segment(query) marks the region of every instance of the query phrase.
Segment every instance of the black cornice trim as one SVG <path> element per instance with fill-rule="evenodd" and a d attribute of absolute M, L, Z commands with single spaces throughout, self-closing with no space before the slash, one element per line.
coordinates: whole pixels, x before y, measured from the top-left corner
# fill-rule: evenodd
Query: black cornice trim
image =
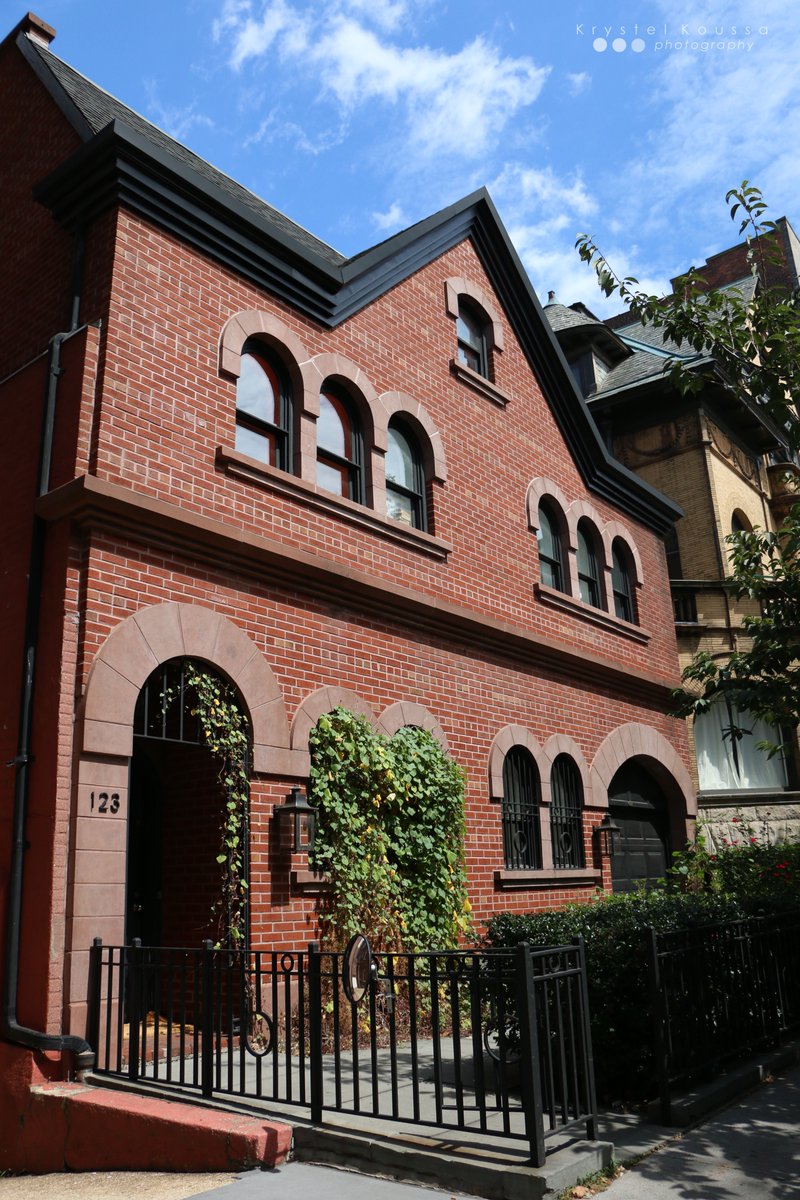
<path fill-rule="evenodd" d="M 610 456 L 603 443 L 523 267 L 485 188 L 336 268 L 306 246 L 258 216 L 221 189 L 119 121 L 114 121 L 78 150 L 35 188 L 35 195 L 66 228 L 78 228 L 114 204 L 125 206 L 331 329 L 466 238 L 471 239 L 545 394 L 560 430 L 588 487 L 621 511 L 662 535 L 682 513 L 679 508 Z"/>

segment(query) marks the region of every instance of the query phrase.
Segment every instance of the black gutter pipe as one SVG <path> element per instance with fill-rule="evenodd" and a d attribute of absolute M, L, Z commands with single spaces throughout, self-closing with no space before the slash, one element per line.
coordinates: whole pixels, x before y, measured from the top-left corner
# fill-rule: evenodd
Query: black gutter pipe
<path fill-rule="evenodd" d="M 31 734 L 36 659 L 40 620 L 46 529 L 46 522 L 34 511 L 29 566 L 25 624 L 25 648 L 20 700 L 17 755 L 8 765 L 16 768 L 10 869 L 9 876 L 2 1002 L 0 1009 L 0 1034 L 5 1040 L 34 1050 L 72 1052 L 76 1057 L 76 1068 L 80 1071 L 90 1069 L 95 1063 L 95 1052 L 85 1039 L 65 1033 L 50 1035 L 19 1024 L 16 1008 L 18 992 L 24 865 L 29 789 L 29 770 L 32 759 Z M 83 237 L 79 236 L 76 244 L 75 277 L 71 300 L 71 330 L 56 334 L 50 341 L 36 495 L 36 500 L 46 494 L 49 487 L 55 424 L 58 383 L 62 370 L 60 363 L 62 344 L 78 329 L 79 295 L 78 281 L 83 259 Z"/>

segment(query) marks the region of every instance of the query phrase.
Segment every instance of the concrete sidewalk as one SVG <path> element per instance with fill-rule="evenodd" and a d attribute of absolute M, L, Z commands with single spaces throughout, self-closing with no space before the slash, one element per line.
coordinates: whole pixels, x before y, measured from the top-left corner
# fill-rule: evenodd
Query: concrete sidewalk
<path fill-rule="evenodd" d="M 764 1084 L 746 1097 L 689 1132 L 677 1136 L 615 1181 L 604 1194 L 611 1200 L 751 1200 L 755 1197 L 800 1198 L 800 1068 L 795 1068 L 777 1080 Z"/>

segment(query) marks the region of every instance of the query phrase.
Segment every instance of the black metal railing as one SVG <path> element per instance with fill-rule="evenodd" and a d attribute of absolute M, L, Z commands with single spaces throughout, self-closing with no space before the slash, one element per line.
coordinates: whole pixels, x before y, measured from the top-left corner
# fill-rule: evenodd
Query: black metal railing
<path fill-rule="evenodd" d="M 456 1129 L 474 1129 L 528 1141 L 533 1162 L 544 1164 L 548 1138 L 562 1130 L 596 1138 L 596 1115 L 583 942 L 561 947 L 376 955 L 363 998 L 357 1003 L 347 998 L 342 982 L 342 953 L 320 952 L 314 943 L 305 952 L 215 950 L 209 942 L 199 950 L 104 946 L 98 939 L 92 949 L 89 1030 L 100 1073 L 170 1088 L 307 1106 L 317 1122 L 327 1110 Z"/>
<path fill-rule="evenodd" d="M 669 1120 L 670 1090 L 675 1083 L 712 1070 L 722 1063 L 745 1055 L 800 1025 L 800 912 L 773 917 L 761 917 L 664 933 L 649 930 L 651 996 L 654 1020 L 655 1048 L 663 1120 Z"/>

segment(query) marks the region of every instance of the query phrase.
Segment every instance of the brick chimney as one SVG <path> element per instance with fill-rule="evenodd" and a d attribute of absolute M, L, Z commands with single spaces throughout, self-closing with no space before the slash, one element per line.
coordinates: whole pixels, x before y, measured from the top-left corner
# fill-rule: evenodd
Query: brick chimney
<path fill-rule="evenodd" d="M 26 34 L 33 40 L 48 48 L 56 35 L 56 30 L 32 12 L 28 12 L 25 17 L 21 20 L 13 32 L 13 34 L 21 33 Z"/>

